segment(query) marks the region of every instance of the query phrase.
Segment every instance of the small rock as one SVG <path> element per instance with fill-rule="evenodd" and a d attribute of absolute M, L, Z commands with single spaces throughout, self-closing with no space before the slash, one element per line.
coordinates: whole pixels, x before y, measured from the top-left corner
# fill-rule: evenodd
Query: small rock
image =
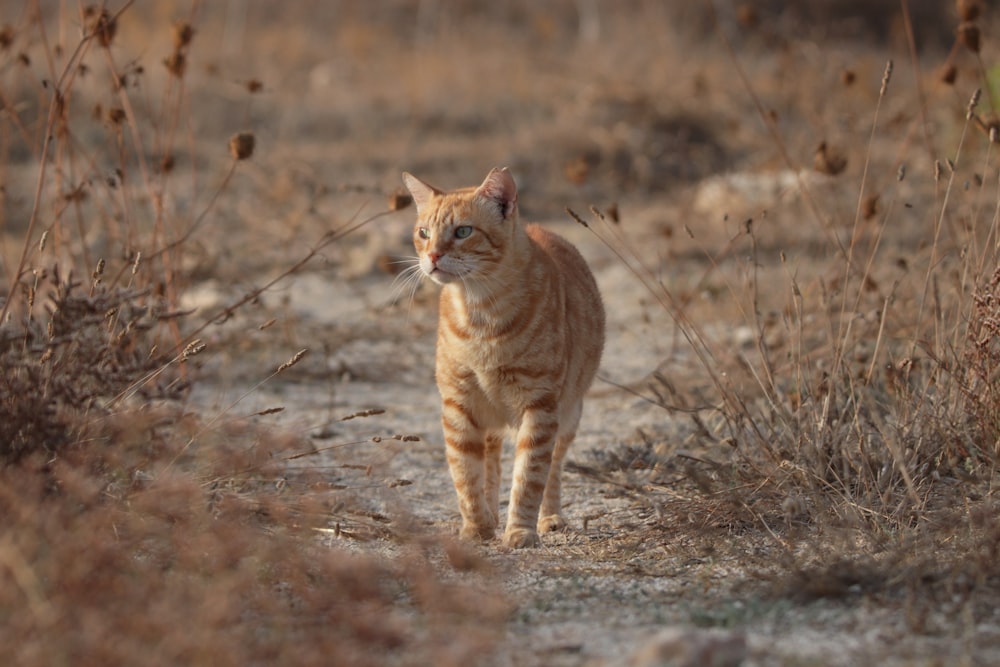
<path fill-rule="evenodd" d="M 742 217 L 745 213 L 770 208 L 783 199 L 798 197 L 801 193 L 803 187 L 810 188 L 823 182 L 830 177 L 804 170 L 799 172 L 785 169 L 780 171 L 740 172 L 716 175 L 705 179 L 696 187 L 693 205 L 695 211 L 708 217 L 720 219 L 726 216 Z"/>
<path fill-rule="evenodd" d="M 716 629 L 702 629 L 676 626 L 664 629 L 655 635 L 625 661 L 623 667 L 735 667 L 741 664 L 747 657 L 746 637 L 743 633 Z"/>

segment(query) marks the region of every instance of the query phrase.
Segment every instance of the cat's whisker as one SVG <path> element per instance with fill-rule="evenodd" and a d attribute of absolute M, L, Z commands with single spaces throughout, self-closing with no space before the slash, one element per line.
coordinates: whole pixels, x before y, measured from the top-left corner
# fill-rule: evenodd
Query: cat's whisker
<path fill-rule="evenodd" d="M 415 265 L 419 266 L 420 258 L 417 256 L 408 256 L 402 257 L 387 262 L 387 264 L 395 266 L 396 265 L 408 265 L 407 269 Z"/>
<path fill-rule="evenodd" d="M 407 272 L 404 283 L 400 285 L 401 291 L 406 293 L 406 295 L 411 302 L 415 294 L 417 289 L 419 289 L 424 279 L 423 273 L 419 266 L 417 266 Z"/>
<path fill-rule="evenodd" d="M 406 274 L 400 274 L 400 278 L 393 282 L 392 293 L 392 299 L 391 303 L 395 306 L 404 296 L 411 297 L 420 281 L 419 272 L 408 271 Z"/>
<path fill-rule="evenodd" d="M 395 304 L 406 288 L 410 287 L 411 297 L 415 287 L 411 283 L 419 284 L 421 270 L 419 257 L 407 257 L 391 262 L 393 264 L 404 264 L 409 265 L 396 275 L 390 287 L 393 295 L 392 303 Z"/>
<path fill-rule="evenodd" d="M 423 272 L 420 266 L 420 257 L 407 257 L 393 262 L 395 264 L 409 264 L 396 275 L 391 286 L 391 304 L 397 304 L 402 297 L 406 296 L 407 304 L 406 310 L 408 323 L 416 293 L 422 283 L 423 277 Z"/>

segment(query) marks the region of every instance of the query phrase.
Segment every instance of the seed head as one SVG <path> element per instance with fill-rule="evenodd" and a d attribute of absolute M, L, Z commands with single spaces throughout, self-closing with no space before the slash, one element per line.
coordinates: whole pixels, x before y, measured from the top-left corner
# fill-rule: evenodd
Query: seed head
<path fill-rule="evenodd" d="M 402 191 L 397 191 L 389 196 L 388 204 L 389 210 L 396 211 L 406 209 L 413 203 L 413 199 L 411 195 Z"/>
<path fill-rule="evenodd" d="M 188 344 L 183 351 L 181 355 L 181 360 L 183 361 L 198 354 L 204 350 L 206 346 L 201 339 L 196 339 Z"/>
<path fill-rule="evenodd" d="M 374 409 L 368 409 L 353 413 L 340 418 L 339 421 L 346 421 L 358 418 L 380 415 L 385 413 L 385 410 L 380 408 L 376 408 Z"/>
<path fill-rule="evenodd" d="M 564 209 L 567 214 L 571 217 L 579 224 L 585 227 L 589 227 L 588 223 L 579 216 L 578 214 L 568 207 Z"/>
<path fill-rule="evenodd" d="M 580 155 L 564 165 L 564 172 L 567 179 L 571 182 L 578 185 L 582 184 L 588 180 L 593 167 L 597 166 L 597 161 L 593 156 L 587 155 Z"/>
<path fill-rule="evenodd" d="M 834 176 L 843 172 L 847 165 L 847 158 L 841 153 L 830 148 L 825 140 L 818 145 L 814 155 L 814 169 L 818 172 L 829 175 Z"/>
<path fill-rule="evenodd" d="M 612 202 L 607 208 L 605 212 L 607 218 L 612 222 L 616 224 L 620 223 L 620 214 L 619 207 L 617 202 Z"/>
<path fill-rule="evenodd" d="M 101 46 L 107 48 L 112 44 L 117 30 L 117 24 L 116 17 L 111 14 L 106 8 L 99 8 L 90 6 L 84 9 L 84 16 L 87 28 L 91 35 L 93 35 Z"/>
<path fill-rule="evenodd" d="M 234 135 L 229 142 L 229 147 L 230 153 L 235 160 L 245 160 L 252 156 L 255 146 L 255 137 L 253 133 L 244 132 Z"/>
<path fill-rule="evenodd" d="M 966 21 L 959 25 L 957 32 L 958 41 L 970 51 L 974 53 L 979 53 L 980 49 L 980 34 L 979 27 L 972 22 Z"/>
<path fill-rule="evenodd" d="M 885 68 L 881 83 L 880 92 L 880 97 L 885 95 L 888 85 L 890 81 L 893 69 L 893 60 L 888 60 Z"/>
<path fill-rule="evenodd" d="M 185 21 L 178 21 L 173 25 L 172 32 L 172 37 L 175 51 L 180 51 L 186 48 L 191 42 L 195 32 L 191 24 Z"/>
<path fill-rule="evenodd" d="M 15 29 L 9 24 L 5 24 L 0 30 L 0 50 L 8 50 L 15 38 Z"/>
<path fill-rule="evenodd" d="M 879 195 L 876 192 L 865 197 L 862 203 L 862 215 L 865 220 L 869 220 L 877 215 L 879 210 Z"/>
<path fill-rule="evenodd" d="M 980 0 L 956 0 L 956 8 L 960 19 L 964 22 L 969 22 L 974 21 L 980 16 L 981 8 L 981 4 Z"/>
<path fill-rule="evenodd" d="M 946 63 L 942 68 L 939 75 L 941 82 L 949 86 L 954 84 L 957 78 L 958 69 L 953 63 Z"/>
<path fill-rule="evenodd" d="M 110 123 L 115 126 L 119 126 L 126 121 L 126 114 L 123 108 L 118 107 L 114 107 L 108 110 L 107 118 Z"/>
<path fill-rule="evenodd" d="M 183 78 L 186 68 L 186 58 L 183 52 L 179 51 L 175 51 L 167 58 L 163 62 L 170 74 L 179 79 Z"/>
<path fill-rule="evenodd" d="M 972 95 L 968 104 L 967 109 L 967 119 L 971 118 L 974 114 L 974 110 L 978 104 L 981 94 L 982 90 L 979 88 L 977 88 Z"/>
<path fill-rule="evenodd" d="M 296 353 L 293 357 L 278 367 L 276 372 L 280 373 L 289 368 L 293 366 L 300 361 L 303 356 L 308 352 L 308 349 L 302 349 Z"/>
<path fill-rule="evenodd" d="M 741 26 L 747 29 L 753 29 L 757 27 L 760 21 L 760 17 L 755 7 L 750 3 L 742 3 L 737 8 L 737 20 Z"/>

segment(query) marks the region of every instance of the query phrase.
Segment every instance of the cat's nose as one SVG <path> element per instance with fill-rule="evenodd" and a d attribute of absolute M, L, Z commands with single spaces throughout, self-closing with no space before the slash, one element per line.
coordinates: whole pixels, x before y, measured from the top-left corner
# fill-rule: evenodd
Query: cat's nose
<path fill-rule="evenodd" d="M 432 265 L 436 265 L 440 257 L 440 254 L 435 252 L 429 252 L 428 254 L 428 258 L 432 264 Z"/>

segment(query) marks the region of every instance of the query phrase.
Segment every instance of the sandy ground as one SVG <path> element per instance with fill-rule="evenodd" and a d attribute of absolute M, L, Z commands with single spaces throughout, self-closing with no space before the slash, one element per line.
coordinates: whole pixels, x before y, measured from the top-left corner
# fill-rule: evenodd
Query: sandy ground
<path fill-rule="evenodd" d="M 498 645 L 482 665 L 841 665 L 984 664 L 1000 653 L 1000 612 L 989 621 L 963 627 L 943 610 L 929 612 L 942 632 L 912 636 L 905 606 L 888 607 L 870 602 L 860 591 L 845 598 L 801 600 L 772 594 L 766 563 L 775 546 L 765 535 L 732 535 L 733 543 L 710 549 L 684 532 L 672 537 L 669 515 L 615 480 L 642 481 L 643 471 L 610 473 L 601 481 L 572 465 L 595 466 L 601 454 L 653 439 L 664 453 L 682 450 L 690 425 L 615 384 L 643 389 L 654 358 L 667 371 L 690 376 L 691 356 L 685 344 L 674 339 L 672 322 L 638 286 L 635 279 L 590 232 L 572 223 L 554 222 L 551 226 L 574 240 L 593 266 L 607 303 L 609 341 L 564 478 L 565 513 L 572 528 L 564 533 L 545 535 L 541 549 L 515 552 L 504 550 L 497 541 L 471 549 L 472 573 L 439 556 L 442 577 L 483 587 L 511 607 L 509 619 Z M 264 298 L 295 325 L 295 344 L 311 345 L 312 353 L 293 379 L 266 384 L 231 407 L 246 385 L 228 391 L 219 384 L 202 385 L 194 399 L 206 408 L 245 414 L 277 406 L 288 407 L 276 420 L 281 426 L 309 436 L 323 452 L 300 461 L 309 474 L 320 473 L 343 503 L 334 505 L 324 538 L 335 548 L 345 548 L 388 558 L 399 557 L 413 540 L 453 540 L 460 523 L 440 435 L 438 395 L 433 384 L 434 286 L 426 285 L 412 301 L 393 286 L 392 276 L 373 274 L 347 281 L 309 272 L 293 280 L 281 297 Z M 345 416 L 372 409 L 386 410 L 382 415 L 338 421 Z M 419 436 L 419 442 L 390 439 L 394 434 Z M 295 479 L 298 462 L 289 466 L 289 479 Z M 505 473 L 509 477 L 510 451 L 505 455 Z M 738 327 L 727 334 L 738 344 Z"/>
<path fill-rule="evenodd" d="M 927 259 L 927 238 L 940 220 L 944 182 L 954 177 L 944 238 L 963 244 L 962 224 L 989 218 L 993 191 L 967 184 L 996 183 L 994 156 L 973 131 L 952 174 L 940 172 L 964 136 L 966 105 L 987 65 L 951 48 L 958 16 L 910 2 L 924 52 L 912 62 L 895 3 L 798 3 L 746 13 L 752 3 L 718 2 L 718 23 L 702 3 L 634 1 L 625 12 L 605 12 L 597 2 L 210 3 L 200 21 L 177 120 L 176 159 L 164 205 L 176 236 L 207 211 L 177 259 L 189 321 L 197 323 L 299 260 L 322 234 L 383 209 L 403 169 L 444 188 L 478 183 L 492 166 L 509 165 L 518 181 L 522 214 L 570 237 L 591 264 L 607 304 L 607 345 L 563 479 L 567 532 L 545 536 L 540 549 L 510 553 L 494 543 L 450 550 L 460 522 L 446 466 L 433 375 L 435 293 L 430 284 L 412 295 L 395 285 L 382 260 L 408 256 L 412 208 L 380 219 L 323 251 L 302 270 L 200 334 L 208 349 L 190 365 L 198 370 L 189 408 L 214 424 L 251 419 L 296 435 L 318 452 L 288 463 L 286 484 L 319 479 L 328 514 L 316 518 L 317 537 L 336 547 L 391 559 L 426 544 L 443 578 L 482 589 L 510 610 L 485 665 L 936 665 L 1000 663 L 1000 609 L 970 609 L 957 592 L 954 599 L 841 587 L 834 596 L 797 596 L 778 562 L 778 543 L 794 534 L 684 514 L 690 479 L 620 460 L 641 454 L 675 466 L 681 454 L 724 462 L 729 454 L 696 446 L 691 418 L 642 399 L 652 373 L 660 369 L 694 405 L 710 381 L 668 313 L 594 234 L 569 220 L 562 209 L 621 204 L 622 228 L 657 280 L 692 299 L 685 311 L 706 339 L 735 356 L 753 346 L 746 286 L 753 280 L 763 318 L 793 306 L 791 285 L 822 306 L 844 273 L 836 251 L 891 219 L 856 311 L 877 314 L 892 286 Z M 134 93 L 151 160 L 165 127 L 158 90 L 179 94 L 162 66 L 180 10 L 170 3 L 150 3 L 133 23 L 124 17 L 115 51 L 121 63 L 142 60 L 147 69 Z M 85 206 L 106 223 L 87 233 L 91 252 L 121 264 L 115 189 L 99 187 Z M 76 105 L 86 113 L 120 103 L 104 76 L 81 77 Z M 0 251 L 15 256 L 32 200 L 23 194 L 5 199 L 8 224 Z M 254 131 L 258 150 L 227 182 L 229 136 Z M 31 193 L 34 171 L 25 154 L 4 173 L 7 193 Z M 934 72 L 950 58 L 960 66 L 957 86 L 942 86 Z M 113 149 L 87 174 L 99 186 L 117 164 Z M 288 373 L 263 381 L 300 348 L 310 353 Z M 890 58 L 897 68 L 889 95 L 880 100 L 879 81 Z M 756 382 L 733 374 L 735 394 L 753 401 Z M 115 148 L 113 128 L 99 122 L 92 143 Z M 857 218 L 862 183 L 873 210 L 870 221 Z M 73 15 L 51 34 L 77 34 Z M 133 203 L 145 213 L 149 194 L 141 188 Z M 146 233 L 147 217 L 135 216 L 136 233 Z M 745 227 L 754 219 L 753 257 Z M 30 69 L 32 87 L 48 74 Z M 984 32 L 984 54 L 996 52 Z"/>

